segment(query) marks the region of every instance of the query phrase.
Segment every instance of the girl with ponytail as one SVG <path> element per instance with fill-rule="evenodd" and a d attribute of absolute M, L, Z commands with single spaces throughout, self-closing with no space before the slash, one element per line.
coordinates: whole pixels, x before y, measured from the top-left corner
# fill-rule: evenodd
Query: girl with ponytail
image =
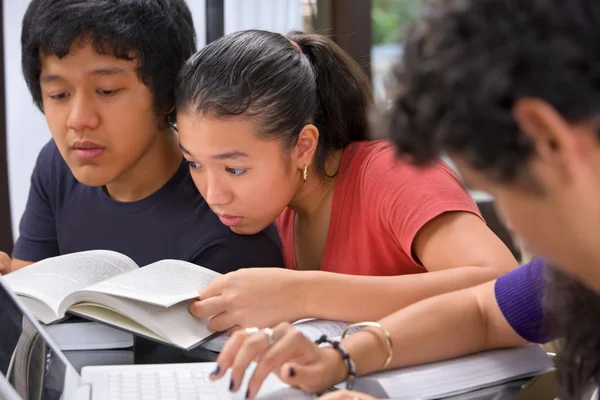
<path fill-rule="evenodd" d="M 237 271 L 215 279 L 189 307 L 195 317 L 211 317 L 210 327 L 218 331 L 237 327 L 268 326 L 309 317 L 353 321 L 377 319 L 419 300 L 491 280 L 518 265 L 506 246 L 487 228 L 469 194 L 453 171 L 441 161 L 423 169 L 412 166 L 409 159 L 398 159 L 393 145 L 386 141 L 369 141 L 368 111 L 373 101 L 369 81 L 358 64 L 331 40 L 321 35 L 293 32 L 286 36 L 256 29 L 229 34 L 203 48 L 189 60 L 180 73 L 176 87 L 177 122 L 181 146 L 198 189 L 220 220 L 238 234 L 253 235 L 276 221 L 281 237 L 286 268 L 264 268 Z"/>

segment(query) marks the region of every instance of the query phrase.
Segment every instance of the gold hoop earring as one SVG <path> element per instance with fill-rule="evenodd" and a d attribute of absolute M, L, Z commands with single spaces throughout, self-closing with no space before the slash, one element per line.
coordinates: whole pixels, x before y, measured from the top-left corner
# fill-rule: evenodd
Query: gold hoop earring
<path fill-rule="evenodd" d="M 306 183 L 308 174 L 307 173 L 308 169 L 306 165 L 305 165 L 302 170 L 302 174 L 303 182 Z"/>

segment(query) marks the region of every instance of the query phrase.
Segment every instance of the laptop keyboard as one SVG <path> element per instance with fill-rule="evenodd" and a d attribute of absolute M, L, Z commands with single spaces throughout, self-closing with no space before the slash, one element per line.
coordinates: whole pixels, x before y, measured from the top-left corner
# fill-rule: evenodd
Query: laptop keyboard
<path fill-rule="evenodd" d="M 183 369 L 155 371 L 134 371 L 112 372 L 108 374 L 108 399 L 128 399 L 150 400 L 160 399 L 207 400 L 218 399 L 216 383 L 210 380 L 208 371 L 203 371 Z"/>

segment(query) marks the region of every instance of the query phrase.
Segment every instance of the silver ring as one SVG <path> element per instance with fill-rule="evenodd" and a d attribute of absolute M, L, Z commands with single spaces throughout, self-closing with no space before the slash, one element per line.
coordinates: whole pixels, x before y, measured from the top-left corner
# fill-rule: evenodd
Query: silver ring
<path fill-rule="evenodd" d="M 260 329 L 256 327 L 249 327 L 251 328 L 246 328 L 245 331 L 249 337 L 255 334 L 260 332 Z"/>
<path fill-rule="evenodd" d="M 269 344 L 270 346 L 274 344 L 276 340 L 275 339 L 273 330 L 270 328 L 265 328 L 260 331 L 266 335 L 269 341 Z"/>

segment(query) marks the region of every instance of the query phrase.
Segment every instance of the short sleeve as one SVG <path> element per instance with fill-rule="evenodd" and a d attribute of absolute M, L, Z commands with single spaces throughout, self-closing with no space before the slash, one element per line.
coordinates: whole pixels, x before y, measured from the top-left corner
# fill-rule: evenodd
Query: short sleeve
<path fill-rule="evenodd" d="M 59 255 L 56 229 L 55 214 L 52 204 L 51 195 L 56 188 L 52 186 L 52 175 L 55 163 L 54 158 L 60 156 L 54 142 L 49 142 L 41 151 L 38 157 L 31 177 L 29 194 L 26 206 L 19 225 L 19 236 L 16 241 L 12 255 L 16 259 L 35 262 L 50 257 Z"/>
<path fill-rule="evenodd" d="M 537 343 L 544 343 L 553 339 L 544 331 L 544 315 L 542 301 L 547 278 L 547 271 L 544 259 L 538 258 L 498 278 L 495 285 L 495 295 L 497 303 L 505 318 L 512 328 L 516 332 L 527 341 Z"/>
<path fill-rule="evenodd" d="M 476 204 L 454 171 L 441 161 L 427 167 L 417 167 L 404 160 L 397 160 L 394 149 L 390 147 L 371 157 L 363 177 L 364 189 L 369 204 L 375 204 L 375 207 L 368 207 L 379 215 L 371 215 L 370 219 L 375 221 L 383 227 L 383 234 L 390 234 L 403 250 L 416 264 L 420 264 L 413 256 L 412 248 L 413 242 L 419 230 L 429 222 L 443 213 L 458 211 L 472 213 L 482 218 Z"/>
<path fill-rule="evenodd" d="M 254 235 L 239 235 L 232 232 L 227 235 L 223 235 L 217 238 L 201 249 L 194 257 L 192 262 L 223 274 L 234 271 L 241 268 L 258 267 L 283 267 L 284 263 L 282 250 L 280 241 L 276 238 L 271 237 L 270 233 L 277 232 L 275 226 L 271 226 L 267 229 L 273 232 L 268 232 L 264 231 Z"/>

